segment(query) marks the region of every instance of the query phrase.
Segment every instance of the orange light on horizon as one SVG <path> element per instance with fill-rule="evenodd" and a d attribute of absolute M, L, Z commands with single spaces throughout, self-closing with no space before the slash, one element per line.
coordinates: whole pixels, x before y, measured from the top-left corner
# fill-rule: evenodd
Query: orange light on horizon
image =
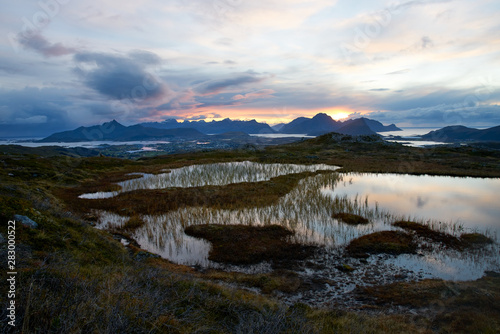
<path fill-rule="evenodd" d="M 329 114 L 335 121 L 339 121 L 340 120 L 345 119 L 350 116 L 351 112 L 343 111 L 335 111 L 337 112 L 329 113 Z"/>
<path fill-rule="evenodd" d="M 197 116 L 205 116 L 204 120 L 207 122 L 214 121 L 218 121 L 227 118 L 234 120 L 250 120 L 254 119 L 259 122 L 264 122 L 269 124 L 288 123 L 299 117 L 313 117 L 319 113 L 325 113 L 337 121 L 346 119 L 354 114 L 363 114 L 368 111 L 355 111 L 348 107 L 338 106 L 328 108 L 304 110 L 306 109 L 284 108 L 263 109 L 245 108 L 229 109 L 220 107 L 216 109 L 208 108 L 203 111 L 179 113 L 175 116 L 190 119 L 197 119 Z M 167 118 L 167 115 L 161 115 L 164 117 L 156 117 L 156 121 Z"/>

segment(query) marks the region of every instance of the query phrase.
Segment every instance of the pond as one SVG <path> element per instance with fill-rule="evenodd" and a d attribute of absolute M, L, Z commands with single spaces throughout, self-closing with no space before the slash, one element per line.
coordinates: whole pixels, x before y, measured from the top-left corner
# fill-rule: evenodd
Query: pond
<path fill-rule="evenodd" d="M 458 236 L 462 233 L 476 231 L 485 234 L 497 242 L 493 245 L 473 251 L 461 252 L 444 249 L 431 250 L 412 255 L 388 256 L 371 256 L 367 264 L 381 268 L 385 266 L 392 274 L 400 270 L 417 273 L 421 277 L 431 277 L 456 280 L 469 280 L 481 277 L 486 270 L 500 270 L 498 239 L 500 210 L 494 199 L 500 191 L 500 179 L 457 178 L 438 176 L 418 176 L 387 174 L 340 174 L 335 171 L 337 167 L 325 165 L 286 165 L 239 162 L 192 166 L 158 175 L 145 174 L 142 178 L 121 183 L 122 191 L 138 189 L 169 187 L 189 187 L 206 184 L 217 184 L 222 185 L 237 182 L 251 182 L 302 171 L 330 170 L 324 173 L 302 179 L 296 188 L 279 200 L 276 204 L 263 207 L 252 207 L 235 210 L 226 210 L 204 207 L 189 207 L 159 215 L 142 217 L 147 224 L 135 231 L 133 236 L 142 248 L 177 263 L 194 266 L 222 268 L 227 270 L 258 271 L 272 270 L 266 262 L 255 266 L 237 267 L 220 264 L 207 260 L 211 245 L 206 241 L 188 236 L 183 232 L 186 226 L 210 223 L 215 224 L 241 224 L 255 226 L 273 224 L 278 224 L 293 230 L 296 234 L 290 239 L 304 244 L 318 246 L 322 249 L 321 260 L 326 266 L 321 273 L 304 268 L 303 274 L 335 276 L 337 272 L 329 267 L 340 261 L 350 261 L 355 265 L 364 266 L 360 261 L 346 259 L 343 253 L 344 247 L 355 238 L 377 231 L 388 230 L 399 230 L 391 224 L 398 220 L 410 218 L 428 225 L 434 229 Z M 359 226 L 347 225 L 331 217 L 335 212 L 348 212 L 358 214 L 370 220 L 370 224 Z M 103 212 L 98 212 L 100 228 L 121 227 L 129 218 Z"/>
<path fill-rule="evenodd" d="M 142 173 L 138 173 L 143 176 L 138 179 L 134 179 L 118 183 L 121 187 L 121 191 L 105 192 L 100 192 L 85 194 L 78 197 L 85 199 L 96 199 L 113 197 L 122 192 L 143 189 L 163 189 L 171 187 L 181 187 L 185 188 L 212 185 L 218 186 L 244 182 L 255 182 L 266 181 L 279 176 L 304 172 L 312 172 L 320 170 L 336 170 L 340 167 L 322 164 L 312 165 L 282 164 L 264 164 L 245 161 L 241 162 L 218 163 L 201 165 L 194 165 L 173 169 L 157 175 Z"/>
<path fill-rule="evenodd" d="M 406 216 L 411 220 L 432 220 L 443 223 L 448 227 L 461 228 L 472 230 L 489 231 L 494 234 L 500 234 L 500 205 L 497 197 L 500 192 L 500 178 L 481 178 L 417 175 L 353 173 L 343 175 L 334 186 L 322 188 L 323 193 L 330 196 L 346 196 L 350 198 L 360 197 L 368 200 L 368 204 L 372 207 L 377 206 L 392 213 Z"/>

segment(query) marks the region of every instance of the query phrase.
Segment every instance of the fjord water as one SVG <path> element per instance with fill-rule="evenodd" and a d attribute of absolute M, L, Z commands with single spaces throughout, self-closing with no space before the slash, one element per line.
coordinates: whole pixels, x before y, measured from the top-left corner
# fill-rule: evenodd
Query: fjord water
<path fill-rule="evenodd" d="M 316 245 L 336 254 L 342 253 L 343 247 L 357 237 L 381 230 L 398 230 L 391 223 L 401 219 L 410 219 L 429 224 L 432 228 L 458 236 L 462 233 L 476 231 L 487 234 L 491 239 L 498 240 L 500 210 L 494 199 L 500 190 L 500 179 L 457 178 L 438 176 L 418 176 L 387 174 L 340 174 L 335 171 L 338 167 L 325 165 L 289 165 L 237 162 L 231 163 L 190 166 L 157 175 L 145 175 L 141 178 L 122 183 L 123 191 L 169 187 L 191 187 L 209 184 L 221 185 L 237 182 L 255 182 L 276 176 L 304 171 L 327 170 L 331 172 L 301 179 L 297 187 L 274 204 L 263 207 L 251 207 L 235 210 L 226 210 L 203 207 L 188 207 L 158 215 L 143 216 L 147 224 L 136 230 L 133 236 L 142 248 L 179 264 L 222 267 L 208 260 L 208 253 L 211 247 L 208 242 L 187 236 L 184 232 L 186 226 L 210 223 L 219 224 L 237 224 L 254 225 L 279 224 L 294 231 L 293 240 L 306 244 Z M 386 261 L 410 270 L 423 272 L 424 276 L 460 280 L 480 278 L 485 270 L 500 270 L 498 243 L 481 250 L 460 253 L 447 250 L 430 251 L 416 255 L 389 257 Z M 331 217 L 334 212 L 349 212 L 362 215 L 370 220 L 370 225 L 354 226 L 344 224 Z M 101 212 L 100 228 L 121 227 L 128 218 Z M 99 194 L 86 194 L 91 198 L 100 198 Z"/>

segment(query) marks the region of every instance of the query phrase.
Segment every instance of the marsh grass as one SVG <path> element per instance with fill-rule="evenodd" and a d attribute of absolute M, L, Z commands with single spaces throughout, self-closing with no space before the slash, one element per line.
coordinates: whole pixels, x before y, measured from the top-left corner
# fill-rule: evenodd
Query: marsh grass
<path fill-rule="evenodd" d="M 465 233 L 460 236 L 460 240 L 464 243 L 468 245 L 475 246 L 480 246 L 492 244 L 495 242 L 490 238 L 480 233 Z"/>
<path fill-rule="evenodd" d="M 213 244 L 208 258 L 213 261 L 234 264 L 253 264 L 265 261 L 271 261 L 275 264 L 285 265 L 294 262 L 303 260 L 313 254 L 314 248 L 287 241 L 287 237 L 293 235 L 293 232 L 279 225 L 272 225 L 258 226 L 205 224 L 203 225 L 192 225 L 185 228 L 185 233 L 191 236 L 208 240 Z"/>
<path fill-rule="evenodd" d="M 333 216 L 332 217 L 341 221 L 346 224 L 353 225 L 368 224 L 369 220 L 361 216 L 354 214 L 352 214 L 343 212 L 341 213 L 333 214 Z"/>
<path fill-rule="evenodd" d="M 355 292 L 366 299 L 372 299 L 375 304 L 382 307 L 386 304 L 408 306 L 418 310 L 425 309 L 430 321 L 430 327 L 439 328 L 442 332 L 457 333 L 496 333 L 500 328 L 500 292 L 500 277 L 496 274 L 491 274 L 473 282 L 453 282 L 438 280 L 424 280 L 420 282 L 398 283 L 383 286 L 361 287 Z"/>
<path fill-rule="evenodd" d="M 359 237 L 359 238 L 352 240 L 346 248 L 347 251 L 351 256 L 363 258 L 367 257 L 371 254 L 380 254 L 380 253 L 396 255 L 407 253 L 409 254 L 416 253 L 417 245 L 411 236 L 405 233 L 397 231 L 379 231 Z"/>
<path fill-rule="evenodd" d="M 412 231 L 414 233 L 418 236 L 435 242 L 440 243 L 445 246 L 458 249 L 462 249 L 464 245 L 460 240 L 460 239 L 452 235 L 442 232 L 433 230 L 428 226 L 418 223 L 410 221 L 398 221 L 392 224 L 394 225 L 408 231 Z"/>
<path fill-rule="evenodd" d="M 143 247 L 180 263 L 206 265 L 206 245 L 187 237 L 184 233 L 185 227 L 210 223 L 224 225 L 264 226 L 274 224 L 278 224 L 295 232 L 289 239 L 298 244 L 336 248 L 344 246 L 358 237 L 382 230 L 397 230 L 402 227 L 393 226 L 393 221 L 408 221 L 408 217 L 392 214 L 368 203 L 367 197 L 327 196 L 322 190 L 334 187 L 337 182 L 343 182 L 343 176 L 333 172 L 305 173 L 280 176 L 269 181 L 235 184 L 224 186 L 183 189 L 179 188 L 166 190 L 156 197 L 155 205 L 164 200 L 172 205 L 176 201 L 181 207 L 176 209 L 168 204 L 156 206 L 153 210 L 142 209 L 151 196 L 136 196 L 143 191 L 135 191 L 121 194 L 115 198 L 98 201 L 89 201 L 104 209 L 117 208 L 112 210 L 127 214 L 122 208 L 127 202 L 138 204 L 132 209 L 142 212 L 161 212 L 165 210 L 164 214 L 154 214 L 140 215 L 146 224 L 135 230 L 133 236 Z M 458 237 L 441 231 L 451 231 L 457 234 L 463 229 L 459 224 L 417 220 L 415 224 L 426 229 L 428 238 L 433 242 L 445 241 L 449 244 Z M 353 225 L 345 224 L 338 221 L 339 214 L 352 217 L 361 217 L 368 220 L 369 224 Z M 115 221 L 127 220 L 126 216 L 116 216 Z M 178 197 L 185 192 L 193 195 Z M 190 254 L 185 260 L 182 254 Z M 100 220 L 105 224 L 107 217 Z M 112 207 L 107 207 L 108 203 L 112 203 Z M 175 201 L 170 199 L 175 195 Z"/>
<path fill-rule="evenodd" d="M 13 214 L 24 214 L 38 222 L 40 227 L 34 230 L 19 226 L 16 236 L 19 254 L 19 289 L 16 299 L 18 327 L 26 323 L 26 332 L 41 333 L 120 332 L 157 333 L 362 333 L 499 332 L 498 281 L 490 278 L 473 282 L 454 283 L 439 281 L 446 289 L 428 285 L 409 284 L 377 290 L 383 299 L 368 300 L 375 295 L 366 292 L 361 295 L 367 303 L 363 311 L 315 309 L 302 304 L 288 307 L 259 295 L 202 281 L 194 276 L 191 268 L 175 265 L 156 257 L 137 262 L 126 249 L 106 232 L 91 227 L 76 214 L 91 212 L 93 206 L 84 202 L 65 202 L 70 198 L 77 198 L 82 192 L 63 192 L 77 185 L 101 182 L 105 188 L 107 175 L 112 171 L 118 176 L 133 172 L 160 173 L 163 168 L 176 168 L 191 164 L 213 163 L 222 161 L 255 159 L 260 161 L 293 163 L 307 160 L 306 156 L 314 152 L 324 162 L 342 164 L 348 169 L 362 171 L 398 171 L 398 160 L 406 158 L 406 152 L 415 153 L 413 149 L 377 146 L 377 152 L 371 153 L 374 148 L 348 143 L 349 152 L 326 137 L 324 141 L 310 141 L 293 146 L 272 148 L 263 152 L 204 152 L 135 161 L 101 157 L 91 158 L 52 156 L 48 158 L 20 153 L 0 153 L 3 167 L 0 171 L 1 220 L 11 219 Z M 482 151 L 476 151 L 474 161 L 479 167 L 469 168 L 468 149 L 436 151 L 436 161 L 423 161 L 414 165 L 416 172 L 436 171 L 440 174 L 455 173 L 462 175 L 500 175 L 495 157 L 477 157 Z M 417 296 L 426 296 L 428 290 L 436 299 L 421 303 L 422 310 L 416 308 L 417 315 L 387 315 L 394 305 Z M 299 226 L 299 211 L 292 214 L 282 211 L 278 216 L 288 219 L 291 227 Z M 204 206 L 204 217 L 219 216 L 218 209 Z M 0 299 L 0 317 L 6 319 L 7 299 Z M 331 217 L 336 208 L 329 206 L 318 218 Z M 0 324 L 0 333 L 14 332 L 3 320 Z M 182 225 L 187 226 L 191 218 L 190 214 L 184 214 Z M 346 203 L 355 211 L 363 208 L 361 204 Z M 7 281 L 1 280 L 0 289 L 7 292 Z M 134 212 L 127 216 L 122 211 L 123 225 Z M 430 308 L 434 305 L 443 305 L 439 312 Z M 200 208 L 183 206 L 183 210 L 192 210 Z M 5 260 L 5 250 L 2 245 L 0 253 Z M 321 199 L 323 204 L 332 204 L 330 200 Z M 233 213 L 238 217 L 245 219 L 243 213 Z M 397 220 L 390 218 L 386 226 Z M 261 219 L 264 224 L 272 219 Z M 330 229 L 329 224 L 325 222 L 325 229 Z M 387 159 L 389 153 L 395 159 Z M 272 287 L 278 283 L 268 283 Z"/>
<path fill-rule="evenodd" d="M 121 192 L 127 192 L 136 190 L 149 189 L 188 188 L 210 186 L 221 186 L 238 183 L 254 183 L 269 180 L 280 176 L 308 172 L 315 172 L 321 170 L 333 170 L 338 169 L 338 167 L 326 165 L 266 164 L 258 163 L 247 161 L 242 162 L 234 162 L 187 166 L 170 170 L 166 173 L 158 174 L 142 174 L 142 177 L 128 181 L 121 182 L 117 185 L 121 188 L 117 191 L 89 193 L 78 196 L 84 199 L 98 199 L 114 197 Z"/>

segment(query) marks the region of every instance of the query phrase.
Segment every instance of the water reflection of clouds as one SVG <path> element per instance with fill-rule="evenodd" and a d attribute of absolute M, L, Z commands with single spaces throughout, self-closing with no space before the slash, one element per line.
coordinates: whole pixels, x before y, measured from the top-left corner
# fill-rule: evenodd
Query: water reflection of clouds
<path fill-rule="evenodd" d="M 371 206 L 377 203 L 382 208 L 402 214 L 443 221 L 460 221 L 468 228 L 483 228 L 488 227 L 500 230 L 500 223 L 498 219 L 500 215 L 500 207 L 497 202 L 497 195 L 500 191 L 500 179 L 469 178 L 463 178 L 440 176 L 425 176 L 386 174 L 349 174 L 344 177 L 352 183 L 339 182 L 333 191 L 334 195 L 345 195 L 352 197 L 356 195 L 369 197 Z"/>
<path fill-rule="evenodd" d="M 340 179 L 337 173 L 333 172 L 303 179 L 290 193 L 280 199 L 278 203 L 264 207 L 253 207 L 236 210 L 225 210 L 203 207 L 187 207 L 161 215 L 143 217 L 147 224 L 136 231 L 134 237 L 143 248 L 177 263 L 192 265 L 217 265 L 207 260 L 211 243 L 184 235 L 185 226 L 211 223 L 256 225 L 279 224 L 295 231 L 293 239 L 302 243 L 320 245 L 332 250 L 340 248 L 359 236 L 382 230 L 397 229 L 390 224 L 403 216 L 444 221 L 444 228 L 449 228 L 451 219 L 459 220 L 479 229 L 484 225 L 499 227 L 498 220 L 500 209 L 491 195 L 500 189 L 500 180 L 399 175 L 393 174 L 347 174 Z M 488 257 L 468 251 L 466 255 L 427 254 L 423 257 L 415 256 L 401 256 L 390 260 L 402 267 L 430 272 L 436 277 L 447 278 L 459 274 L 469 278 L 467 272 L 479 275 L 487 268 L 500 268 L 498 256 Z M 369 219 L 371 223 L 364 226 L 353 226 L 341 223 L 332 217 L 333 209 L 360 214 Z M 126 218 L 104 213 L 102 217 L 103 228 L 122 225 Z M 368 196 L 368 206 L 365 205 L 365 196 Z M 380 210 L 376 209 L 375 202 L 379 204 Z M 488 184 L 487 192 L 484 185 Z"/>
<path fill-rule="evenodd" d="M 457 251 L 439 252 L 430 253 L 423 256 L 404 254 L 387 260 L 388 263 L 417 272 L 421 272 L 426 277 L 430 278 L 437 277 L 447 280 L 474 280 L 482 277 L 484 272 L 493 268 L 500 269 L 500 261 L 498 257 L 487 255 L 495 252 L 494 246 L 490 249 L 484 249 L 473 254 L 469 252 L 463 253 Z"/>
<path fill-rule="evenodd" d="M 417 196 L 417 204 L 416 204 L 419 209 L 423 208 L 429 201 L 430 199 L 427 197 L 423 198 L 422 196 Z"/>

